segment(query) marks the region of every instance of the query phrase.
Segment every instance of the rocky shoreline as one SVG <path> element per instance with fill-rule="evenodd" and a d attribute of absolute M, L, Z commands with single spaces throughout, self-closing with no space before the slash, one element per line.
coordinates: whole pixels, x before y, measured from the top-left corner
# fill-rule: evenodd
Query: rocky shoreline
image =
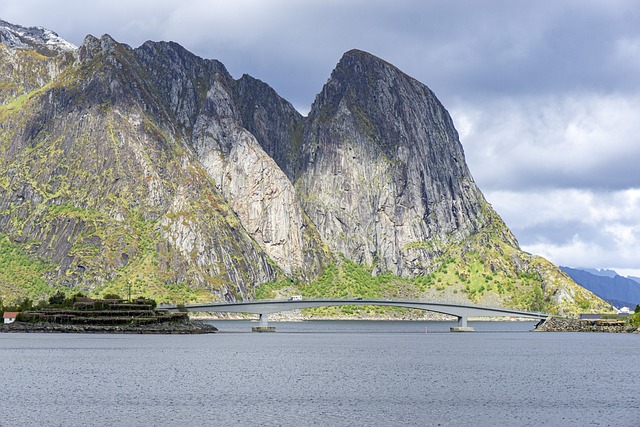
<path fill-rule="evenodd" d="M 96 333 L 119 334 L 203 334 L 214 333 L 218 330 L 215 326 L 199 321 L 192 321 L 183 323 L 164 323 L 148 325 L 71 325 L 48 323 L 32 323 L 16 322 L 9 324 L 0 324 L 0 332 L 13 333 Z"/>
<path fill-rule="evenodd" d="M 535 328 L 534 331 L 539 332 L 596 332 L 619 333 L 640 333 L 639 329 L 628 325 L 625 321 L 609 320 L 589 320 L 565 318 L 555 317 L 551 317 L 543 323 Z"/>
<path fill-rule="evenodd" d="M 58 324 L 46 322 L 38 323 L 15 322 L 8 324 L 0 324 L 0 333 L 81 333 L 124 334 L 207 334 L 219 331 L 216 327 L 202 320 L 238 320 L 242 319 L 249 320 L 247 316 L 213 316 L 198 316 L 199 320 L 191 320 L 187 322 L 163 323 L 143 325 L 80 325 Z M 536 332 L 593 332 L 616 333 L 631 333 L 640 334 L 640 328 L 632 327 L 621 321 L 609 320 L 586 320 L 556 317 L 551 317 L 532 330 Z M 297 316 L 292 316 L 288 318 L 277 319 L 281 321 L 330 320 L 426 320 L 424 319 L 411 319 L 349 318 L 340 319 L 336 318 L 305 318 Z"/>

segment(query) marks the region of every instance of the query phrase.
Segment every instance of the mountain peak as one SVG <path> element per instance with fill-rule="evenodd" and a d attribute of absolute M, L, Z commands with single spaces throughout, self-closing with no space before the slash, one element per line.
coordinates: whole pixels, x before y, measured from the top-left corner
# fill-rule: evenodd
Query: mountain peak
<path fill-rule="evenodd" d="M 420 93 L 435 100 L 434 94 L 423 84 L 403 72 L 392 64 L 370 53 L 357 49 L 353 49 L 344 53 L 332 73 L 322 92 L 316 99 L 315 104 L 330 104 L 335 111 L 339 102 L 345 97 L 349 99 L 350 103 L 361 104 L 365 99 L 372 100 L 391 96 L 389 90 L 395 92 L 393 96 L 403 96 L 410 92 Z M 380 114 L 384 115 L 389 112 L 383 110 Z M 395 91 L 401 87 L 400 92 Z"/>
<path fill-rule="evenodd" d="M 400 75 L 407 78 L 410 78 L 397 67 L 385 60 L 365 51 L 357 49 L 351 49 L 343 54 L 343 55 L 336 67 L 336 71 L 345 70 L 353 71 L 359 74 L 366 73 L 373 73 L 379 76 L 382 74 L 386 74 L 387 76 L 396 75 Z"/>
<path fill-rule="evenodd" d="M 413 141 L 423 140 L 425 135 L 414 135 L 416 118 L 421 121 L 424 129 L 444 128 L 448 129 L 452 144 L 457 152 L 454 157 L 462 159 L 463 155 L 453 124 L 447 112 L 427 86 L 406 74 L 390 63 L 367 52 L 355 48 L 344 54 L 333 71 L 327 83 L 312 105 L 310 117 L 320 116 L 326 119 L 350 111 L 349 115 L 359 122 L 358 127 L 366 133 L 371 139 L 379 143 L 390 158 L 396 156 L 399 145 L 411 145 Z"/>
<path fill-rule="evenodd" d="M 353 57 L 356 58 L 368 58 L 382 60 L 374 55 L 362 50 L 358 49 L 351 49 L 343 54 L 343 59 L 345 58 L 349 58 Z"/>
<path fill-rule="evenodd" d="M 60 37 L 57 33 L 42 27 L 25 27 L 9 23 L 0 19 L 0 42 L 12 48 L 23 50 L 33 50 L 45 56 L 55 56 L 62 53 L 75 50 L 76 46 Z"/>
<path fill-rule="evenodd" d="M 396 67 L 379 57 L 368 52 L 358 49 L 351 49 L 343 54 L 341 61 L 354 59 L 355 60 L 371 62 L 377 62 L 392 66 L 393 68 L 397 68 Z"/>

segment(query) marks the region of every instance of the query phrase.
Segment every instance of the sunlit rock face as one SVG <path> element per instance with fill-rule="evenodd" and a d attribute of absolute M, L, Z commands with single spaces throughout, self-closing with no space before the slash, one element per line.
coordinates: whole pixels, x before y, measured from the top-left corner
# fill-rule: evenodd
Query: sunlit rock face
<path fill-rule="evenodd" d="M 314 103 L 305 130 L 303 152 L 298 177 L 306 211 L 332 249 L 360 262 L 377 265 L 381 271 L 390 270 L 399 275 L 409 276 L 427 273 L 432 260 L 446 244 L 460 241 L 475 232 L 488 221 L 483 212 L 489 208 L 473 180 L 465 163 L 463 150 L 449 114 L 427 87 L 386 62 L 362 51 L 350 51 L 345 54 Z"/>
<path fill-rule="evenodd" d="M 319 238 L 303 212 L 293 184 L 278 164 L 277 159 L 286 164 L 293 138 L 301 133 L 303 117 L 290 105 L 265 84 L 244 75 L 238 82 L 232 78 L 221 63 L 198 58 L 175 43 L 148 43 L 135 51 L 153 75 L 156 86 L 163 88 L 164 101 L 182 126 L 185 137 L 198 159 L 241 222 L 244 229 L 285 274 L 310 278 L 319 273 L 322 259 L 326 257 L 322 252 Z"/>

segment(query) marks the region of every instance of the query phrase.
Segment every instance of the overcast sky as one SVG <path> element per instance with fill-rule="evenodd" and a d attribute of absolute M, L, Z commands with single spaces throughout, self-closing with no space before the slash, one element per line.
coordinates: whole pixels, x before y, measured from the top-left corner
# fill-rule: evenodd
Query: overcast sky
<path fill-rule="evenodd" d="M 388 61 L 432 88 L 451 114 L 461 137 L 471 172 L 482 191 L 515 234 L 524 250 L 544 256 L 559 265 L 614 269 L 624 275 L 640 276 L 640 13 L 640 1 L 620 0 L 531 1 L 499 0 L 268 0 L 163 0 L 93 1 L 1 0 L 0 18 L 19 25 L 47 27 L 74 44 L 81 44 L 85 34 L 108 35 L 135 48 L 147 40 L 173 40 L 201 57 L 221 60 L 236 79 L 246 73 L 263 80 L 305 114 L 342 54 L 353 48 L 363 49 Z"/>

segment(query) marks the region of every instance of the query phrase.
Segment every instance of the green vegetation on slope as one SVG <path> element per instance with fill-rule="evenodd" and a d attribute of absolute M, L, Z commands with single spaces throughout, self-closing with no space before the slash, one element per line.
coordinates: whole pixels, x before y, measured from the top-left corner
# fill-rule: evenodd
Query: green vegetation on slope
<path fill-rule="evenodd" d="M 610 313 L 611 307 L 589 292 L 577 285 L 546 260 L 523 252 L 507 243 L 496 235 L 500 231 L 499 224 L 492 224 L 460 243 L 450 245 L 441 257 L 434 262 L 434 269 L 431 274 L 410 279 L 398 277 L 390 273 L 374 275 L 371 267 L 361 266 L 343 257 L 338 262 L 326 266 L 322 275 L 310 283 L 286 282 L 263 284 L 256 293 L 256 298 L 261 299 L 279 298 L 299 294 L 306 298 L 330 298 L 419 299 L 455 303 L 466 303 L 569 315 L 588 312 Z M 311 310 L 314 314 L 329 315 L 364 315 L 398 313 L 398 309 L 389 309 L 381 307 L 331 307 Z"/>
<path fill-rule="evenodd" d="M 7 301 L 18 301 L 26 298 L 37 299 L 44 298 L 55 292 L 54 288 L 47 285 L 45 275 L 54 271 L 55 266 L 40 259 L 30 257 L 25 249 L 25 245 L 12 242 L 5 234 L 0 233 L 0 288 L 3 292 L 2 296 L 2 300 Z"/>
<path fill-rule="evenodd" d="M 629 316 L 627 321 L 629 325 L 638 328 L 640 328 L 640 305 L 636 305 L 634 312 L 631 316 Z"/>
<path fill-rule="evenodd" d="M 191 302 L 216 299 L 227 291 L 240 298 L 246 293 L 228 277 L 240 278 L 250 284 L 248 248 L 253 243 L 243 235 L 238 219 L 215 189 L 214 185 L 201 166 L 189 159 L 178 136 L 170 136 L 151 112 L 140 109 L 134 96 L 127 103 L 109 96 L 114 70 L 97 57 L 88 63 L 67 67 L 53 81 L 46 84 L 7 89 L 4 105 L 0 105 L 0 199 L 0 221 L 9 239 L 24 241 L 25 258 L 35 260 L 41 257 L 51 263 L 51 274 L 44 275 L 35 270 L 0 284 L 0 297 L 12 301 L 44 298 L 50 288 L 75 286 L 92 297 L 104 292 L 147 294 L 163 302 Z M 230 253 L 229 258 L 181 250 L 175 243 L 194 237 L 202 238 L 204 248 L 221 248 Z M 13 285 L 22 280 L 49 284 L 44 291 Z M 173 212 L 170 201 L 180 201 L 179 212 Z M 58 113 L 52 116 L 48 112 L 53 105 Z M 131 72 L 129 61 L 125 63 L 125 72 Z M 171 199 L 180 191 L 181 199 Z"/>
<path fill-rule="evenodd" d="M 306 283 L 290 280 L 263 284 L 256 289 L 255 299 L 267 299 L 282 298 L 292 295 L 300 294 L 305 298 L 339 298 L 343 299 L 352 298 L 384 299 L 388 298 L 401 299 L 409 299 L 416 294 L 415 286 L 408 280 L 386 273 L 378 275 L 373 275 L 370 268 L 359 265 L 342 256 L 338 262 L 326 265 L 323 272 L 316 280 Z M 412 310 L 397 308 L 389 308 L 374 306 L 344 306 L 340 307 L 329 307 L 310 309 L 305 312 L 321 316 L 400 316 Z"/>

